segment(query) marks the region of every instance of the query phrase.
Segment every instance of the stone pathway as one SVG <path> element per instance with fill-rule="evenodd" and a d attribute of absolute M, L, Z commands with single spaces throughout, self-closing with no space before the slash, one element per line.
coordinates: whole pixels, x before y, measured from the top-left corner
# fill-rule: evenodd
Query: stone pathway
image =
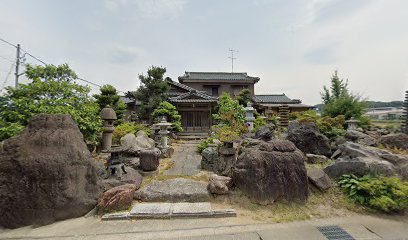
<path fill-rule="evenodd" d="M 175 163 L 172 168 L 164 172 L 164 175 L 168 175 L 179 176 L 185 175 L 189 176 L 198 174 L 200 172 L 201 158 L 200 154 L 197 151 L 197 146 L 200 142 L 196 140 L 192 140 L 190 141 L 183 141 L 177 144 L 173 155 L 171 159 Z"/>
<path fill-rule="evenodd" d="M 182 218 L 192 218 L 225 217 L 236 217 L 236 212 L 232 209 L 212 209 L 210 202 L 203 202 L 193 203 L 181 202 L 179 203 L 143 203 L 135 204 L 129 212 L 121 212 L 106 214 L 102 216 L 102 220 L 115 220 L 138 219 L 159 219 Z"/>

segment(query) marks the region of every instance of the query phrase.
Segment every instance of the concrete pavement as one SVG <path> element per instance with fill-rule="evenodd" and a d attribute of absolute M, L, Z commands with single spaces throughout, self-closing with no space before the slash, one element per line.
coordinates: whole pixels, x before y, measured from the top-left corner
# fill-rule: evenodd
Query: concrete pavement
<path fill-rule="evenodd" d="M 0 239 L 82 239 L 87 240 L 102 239 L 106 240 L 129 239 L 173 239 L 190 240 L 213 239 L 255 239 L 260 240 L 289 239 L 293 240 L 300 239 L 327 239 L 316 228 L 320 226 L 338 225 L 356 239 L 408 239 L 408 221 L 407 217 L 398 219 L 394 218 L 387 219 L 371 216 L 352 216 L 354 217 L 321 219 L 288 223 L 256 223 L 252 222 L 247 219 L 243 220 L 238 218 L 206 219 L 185 219 L 163 220 L 142 220 L 134 221 L 126 220 L 110 221 L 106 222 L 94 217 L 73 219 L 59 222 L 49 225 L 36 228 L 28 227 L 12 230 L 0 230 Z"/>

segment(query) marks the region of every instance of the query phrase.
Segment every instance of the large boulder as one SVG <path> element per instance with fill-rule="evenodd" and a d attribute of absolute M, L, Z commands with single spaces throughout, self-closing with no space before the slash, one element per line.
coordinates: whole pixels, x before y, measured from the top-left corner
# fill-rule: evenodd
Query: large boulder
<path fill-rule="evenodd" d="M 388 176 L 397 175 L 404 179 L 408 179 L 408 155 L 394 154 L 389 151 L 356 143 L 348 142 L 340 146 L 341 156 L 333 163 L 325 168 L 324 170 L 331 178 L 337 178 L 344 174 L 352 174 L 360 176 L 372 173 L 373 174 L 379 174 Z"/>
<path fill-rule="evenodd" d="M 140 163 L 140 168 L 144 171 L 155 171 L 158 167 L 160 163 L 160 159 L 159 158 L 161 154 L 160 150 L 156 148 L 152 149 L 141 150 L 139 153 Z"/>
<path fill-rule="evenodd" d="M 269 141 L 270 140 L 274 137 L 275 125 L 270 123 L 271 124 L 262 125 L 264 126 L 259 127 L 255 133 L 255 138 L 260 139 L 265 141 Z"/>
<path fill-rule="evenodd" d="M 408 150 L 408 135 L 403 133 L 398 133 L 396 134 L 390 134 L 383 136 L 379 139 L 379 143 L 389 148 L 398 148 L 404 150 Z"/>
<path fill-rule="evenodd" d="M 127 185 L 123 185 L 115 187 L 103 193 L 98 201 L 98 209 L 100 213 L 104 213 L 109 212 L 124 210 L 128 209 L 131 206 L 136 188 L 137 187 L 133 184 L 125 184 Z"/>
<path fill-rule="evenodd" d="M 302 123 L 296 122 L 298 121 L 294 121 L 289 124 L 287 140 L 288 140 L 294 143 L 298 149 L 305 153 L 307 153 L 319 155 L 323 155 L 329 157 L 331 156 L 332 152 L 329 139 L 325 135 L 321 134 L 315 124 L 311 122 Z"/>
<path fill-rule="evenodd" d="M 0 210 L 1 214 L 0 225 L 9 228 L 14 228 L 31 224 L 38 225 L 51 223 L 55 221 L 82 216 L 94 208 L 101 190 L 100 179 L 97 173 L 98 169 L 87 148 L 79 129 L 69 115 L 55 114 L 56 115 L 42 114 L 33 117 L 28 125 L 20 135 L 9 139 L 4 142 L 4 150 L 0 155 Z"/>
<path fill-rule="evenodd" d="M 263 205 L 272 203 L 280 199 L 285 199 L 289 201 L 306 201 L 308 197 L 308 184 L 306 170 L 304 162 L 305 160 L 303 154 L 295 146 L 292 142 L 285 140 L 273 140 L 269 142 L 264 142 L 258 145 L 254 145 L 242 149 L 242 154 L 239 156 L 234 168 L 232 178 L 235 185 L 250 197 L 252 201 Z"/>
<path fill-rule="evenodd" d="M 218 147 L 208 147 L 203 150 L 201 154 L 202 156 L 201 164 L 201 168 L 206 170 L 216 172 L 218 167 L 217 166 L 219 162 L 219 160 Z"/>
<path fill-rule="evenodd" d="M 329 160 L 330 159 L 323 155 L 307 154 L 306 155 L 306 162 L 310 164 L 323 164 L 328 162 Z"/>
<path fill-rule="evenodd" d="M 125 153 L 134 154 L 132 155 L 137 155 L 141 150 L 150 149 L 154 148 L 155 146 L 154 140 L 149 138 L 144 131 L 141 130 L 136 133 L 136 135 L 131 133 L 127 134 L 120 139 L 121 147 L 124 149 Z"/>
<path fill-rule="evenodd" d="M 209 179 L 208 189 L 210 193 L 219 195 L 228 194 L 229 189 L 232 187 L 232 180 L 230 177 L 215 175 L 217 174 L 212 174 Z"/>
<path fill-rule="evenodd" d="M 157 181 L 150 184 L 135 192 L 134 198 L 141 201 L 146 202 L 198 202 L 209 201 L 210 195 L 207 189 L 207 183 L 204 182 L 181 178 L 172 179 L 161 181 Z"/>

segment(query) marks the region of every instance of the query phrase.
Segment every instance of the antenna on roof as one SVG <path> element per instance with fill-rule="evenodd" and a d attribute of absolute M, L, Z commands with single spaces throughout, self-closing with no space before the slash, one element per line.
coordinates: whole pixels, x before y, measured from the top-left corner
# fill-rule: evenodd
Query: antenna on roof
<path fill-rule="evenodd" d="M 229 50 L 231 55 L 229 56 L 231 57 L 227 57 L 231 59 L 232 67 L 231 73 L 232 72 L 233 74 L 234 66 L 234 60 L 238 58 L 234 58 L 234 53 L 238 52 L 238 50 L 230 49 Z"/>

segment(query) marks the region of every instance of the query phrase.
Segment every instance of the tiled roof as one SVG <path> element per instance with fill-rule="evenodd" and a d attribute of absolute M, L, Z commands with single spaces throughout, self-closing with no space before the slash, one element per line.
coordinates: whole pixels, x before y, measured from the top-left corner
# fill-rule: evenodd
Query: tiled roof
<path fill-rule="evenodd" d="M 183 84 L 170 80 L 166 80 L 168 84 L 175 86 L 188 91 L 192 91 L 195 90 L 195 89 Z"/>
<path fill-rule="evenodd" d="M 255 95 L 253 98 L 254 102 L 259 103 L 297 103 L 301 103 L 301 101 L 299 100 L 293 100 L 288 97 L 284 94 L 273 94 L 269 95 Z"/>
<path fill-rule="evenodd" d="M 120 100 L 124 102 L 126 104 L 131 103 L 135 103 L 136 105 L 140 105 L 141 103 L 141 102 L 125 96 L 120 96 Z"/>
<path fill-rule="evenodd" d="M 259 81 L 259 77 L 255 77 L 249 76 L 244 72 L 237 73 L 223 72 L 185 72 L 185 74 L 184 75 L 179 77 L 178 79 L 182 81 L 185 80 L 221 80 L 219 81 L 226 80 L 248 80 Z"/>
<path fill-rule="evenodd" d="M 182 94 L 178 96 L 169 98 L 169 99 L 171 102 L 175 102 L 182 103 L 180 102 L 197 103 L 202 103 L 217 102 L 218 100 L 219 99 L 211 96 L 210 96 L 204 92 L 194 90 L 187 93 Z M 196 98 L 191 98 L 191 97 L 195 97 Z"/>

